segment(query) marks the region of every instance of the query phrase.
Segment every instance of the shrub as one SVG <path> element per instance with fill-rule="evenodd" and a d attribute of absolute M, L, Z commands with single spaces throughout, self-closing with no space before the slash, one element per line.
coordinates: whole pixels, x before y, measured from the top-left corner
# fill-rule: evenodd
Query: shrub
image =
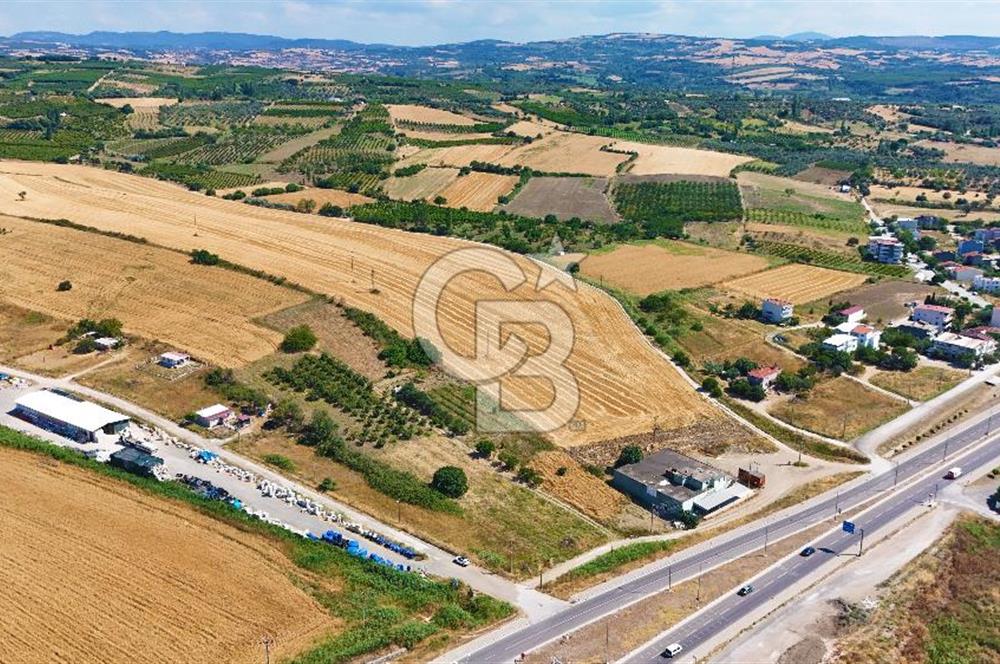
<path fill-rule="evenodd" d="M 635 445 L 626 445 L 621 451 L 615 465 L 616 468 L 626 465 L 637 463 L 643 460 L 643 453 L 641 448 Z"/>
<path fill-rule="evenodd" d="M 468 488 L 468 481 L 465 473 L 462 469 L 452 466 L 446 466 L 439 469 L 434 473 L 431 486 L 442 494 L 451 498 L 459 498 L 467 492 Z"/>
<path fill-rule="evenodd" d="M 542 481 L 542 477 L 538 471 L 528 466 L 522 466 L 518 471 L 516 475 L 517 480 L 526 484 L 533 488 L 541 485 Z"/>
<path fill-rule="evenodd" d="M 220 259 L 218 255 L 203 249 L 191 251 L 191 262 L 195 264 L 211 266 L 219 265 Z"/>
<path fill-rule="evenodd" d="M 64 292 L 68 291 L 72 289 L 72 283 L 68 280 L 64 280 L 59 283 L 56 290 L 59 292 Z"/>
<path fill-rule="evenodd" d="M 325 477 L 317 486 L 317 490 L 321 492 L 328 492 L 336 490 L 337 486 L 336 482 L 330 477 Z"/>
<path fill-rule="evenodd" d="M 268 454 L 263 456 L 263 461 L 268 464 L 288 472 L 294 472 L 296 467 L 293 461 L 287 457 L 279 454 Z"/>
<path fill-rule="evenodd" d="M 506 470 L 514 470 L 518 465 L 518 456 L 511 451 L 503 450 L 498 454 L 498 459 Z"/>
<path fill-rule="evenodd" d="M 488 459 L 492 456 L 496 448 L 495 443 L 488 439 L 481 439 L 476 443 L 475 448 L 476 452 L 480 457 Z"/>
<path fill-rule="evenodd" d="M 318 213 L 323 216 L 334 217 L 344 217 L 344 211 L 342 207 L 327 202 L 322 205 L 319 210 Z"/>
<path fill-rule="evenodd" d="M 94 339 L 90 337 L 85 337 L 78 342 L 73 351 L 76 354 L 87 354 L 96 351 L 98 347 Z"/>
<path fill-rule="evenodd" d="M 714 398 L 719 398 L 724 394 L 720 383 L 717 378 L 709 375 L 702 383 L 702 387 L 704 391 Z"/>
<path fill-rule="evenodd" d="M 314 347 L 317 341 L 316 334 L 305 324 L 292 327 L 286 334 L 284 339 L 281 344 L 281 348 L 285 353 L 304 352 Z"/>

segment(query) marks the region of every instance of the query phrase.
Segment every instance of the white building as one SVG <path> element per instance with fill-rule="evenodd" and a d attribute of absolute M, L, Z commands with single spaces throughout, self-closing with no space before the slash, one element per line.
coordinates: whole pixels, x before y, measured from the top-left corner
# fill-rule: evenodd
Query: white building
<path fill-rule="evenodd" d="M 116 435 L 128 428 L 129 417 L 93 403 L 66 396 L 52 391 L 41 390 L 24 395 L 16 400 L 13 414 L 40 427 L 81 443 L 97 442 L 100 434 Z"/>
<path fill-rule="evenodd" d="M 196 422 L 201 426 L 208 428 L 224 425 L 233 415 L 232 410 L 221 404 L 216 404 L 196 411 Z"/>
<path fill-rule="evenodd" d="M 94 339 L 95 345 L 102 350 L 112 350 L 120 345 L 120 339 L 113 337 L 102 337 Z"/>
<path fill-rule="evenodd" d="M 875 350 L 879 349 L 881 332 L 873 327 L 866 325 L 856 325 L 850 332 L 851 336 L 856 338 L 860 347 L 870 348 Z"/>
<path fill-rule="evenodd" d="M 1000 292 L 1000 277 L 986 277 L 981 274 L 974 278 L 972 284 L 974 289 L 981 292 L 992 293 Z"/>
<path fill-rule="evenodd" d="M 845 318 L 846 322 L 853 323 L 860 323 L 866 316 L 865 310 L 860 306 L 855 305 L 839 311 L 838 313 Z"/>
<path fill-rule="evenodd" d="M 823 346 L 831 350 L 842 352 L 853 353 L 858 347 L 858 339 L 854 336 L 850 334 L 838 333 L 827 338 L 822 342 Z"/>
<path fill-rule="evenodd" d="M 158 364 L 168 368 L 175 368 L 185 366 L 190 360 L 190 356 L 186 354 L 177 352 L 166 352 L 159 355 Z"/>
<path fill-rule="evenodd" d="M 868 251 L 872 259 L 881 263 L 892 264 L 901 262 L 904 248 L 901 242 L 895 238 L 886 236 L 874 236 L 869 238 Z"/>
<path fill-rule="evenodd" d="M 996 351 L 996 341 L 969 337 L 949 332 L 937 336 L 931 346 L 930 350 L 933 355 L 950 359 L 954 359 L 961 356 L 971 354 L 979 358 Z"/>
<path fill-rule="evenodd" d="M 954 316 L 954 309 L 938 305 L 926 304 L 921 304 L 914 308 L 911 315 L 912 320 L 920 322 L 928 323 L 935 326 L 938 330 L 942 330 L 948 326 L 952 321 Z"/>
<path fill-rule="evenodd" d="M 779 324 L 788 320 L 793 316 L 793 304 L 788 301 L 775 298 L 768 298 L 763 301 L 761 309 L 763 321 Z"/>

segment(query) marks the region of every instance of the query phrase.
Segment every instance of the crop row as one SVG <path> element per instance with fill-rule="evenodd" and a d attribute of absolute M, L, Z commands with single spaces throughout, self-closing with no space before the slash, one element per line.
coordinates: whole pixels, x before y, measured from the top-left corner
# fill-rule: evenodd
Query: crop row
<path fill-rule="evenodd" d="M 791 261 L 839 270 L 885 277 L 905 278 L 911 273 L 905 266 L 864 261 L 858 256 L 840 254 L 822 251 L 793 244 L 765 241 L 755 241 L 754 250 L 758 252 L 787 259 Z"/>
<path fill-rule="evenodd" d="M 853 221 L 826 216 L 821 213 L 808 214 L 797 211 L 771 209 L 754 208 L 746 210 L 746 221 L 757 223 L 799 226 L 853 233 L 861 235 L 866 234 L 868 229 L 862 221 Z"/>

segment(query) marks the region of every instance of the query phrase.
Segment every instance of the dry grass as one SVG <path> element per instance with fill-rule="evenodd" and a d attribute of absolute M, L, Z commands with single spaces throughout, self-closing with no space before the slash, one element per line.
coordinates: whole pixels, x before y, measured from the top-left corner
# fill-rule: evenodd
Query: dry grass
<path fill-rule="evenodd" d="M 6 303 L 0 297 L 0 362 L 9 363 L 15 358 L 45 349 L 64 335 L 68 326 L 65 321 L 60 321 L 50 316 Z"/>
<path fill-rule="evenodd" d="M 306 188 L 301 191 L 279 194 L 265 197 L 269 201 L 294 205 L 303 200 L 313 200 L 316 204 L 316 210 L 327 203 L 347 209 L 351 206 L 370 202 L 374 199 L 363 195 L 335 189 L 315 188 Z"/>
<path fill-rule="evenodd" d="M 940 394 L 954 386 L 967 377 L 965 373 L 944 367 L 932 366 L 921 366 L 909 372 L 896 372 L 888 371 L 876 373 L 868 379 L 874 385 L 916 401 L 926 401 Z"/>
<path fill-rule="evenodd" d="M 459 167 L 468 166 L 474 161 L 497 163 L 512 150 L 512 146 L 504 144 L 471 144 L 448 147 L 420 149 L 398 162 L 399 168 L 420 163 L 430 166 L 440 166 Z"/>
<path fill-rule="evenodd" d="M 784 299 L 796 304 L 811 302 L 860 285 L 866 281 L 866 276 L 800 264 L 790 264 L 721 283 L 721 289 L 735 292 L 757 300 L 772 297 Z"/>
<path fill-rule="evenodd" d="M 98 482 L 85 471 L 3 448 L 0 452 L 0 481 L 4 487 L 4 508 L 0 513 L 0 580 L 5 590 L 0 596 L 0 632 L 5 635 L 4 658 L 18 662 L 87 661 L 109 662 L 200 661 L 250 662 L 259 660 L 261 634 L 273 635 L 277 657 L 291 657 L 337 626 L 327 613 L 290 579 L 294 566 L 274 545 L 177 504 L 153 498 L 119 483 Z"/>
<path fill-rule="evenodd" d="M 877 322 L 887 322 L 909 316 L 909 310 L 904 304 L 915 301 L 922 302 L 927 295 L 945 292 L 940 287 L 898 280 L 884 280 L 874 284 L 866 284 L 855 290 L 839 294 L 835 299 L 839 301 L 846 301 L 864 308 L 870 321 Z M 817 311 L 824 310 L 830 301 L 829 297 L 817 303 Z"/>
<path fill-rule="evenodd" d="M 621 245 L 610 251 L 590 255 L 580 264 L 582 274 L 595 279 L 603 280 L 612 285 L 640 295 L 645 295 L 661 291 L 703 286 L 765 269 L 770 264 L 767 259 L 754 255 L 733 252 L 674 241 L 665 241 L 655 243 L 636 245 Z"/>
<path fill-rule="evenodd" d="M 0 165 L 0 210 L 41 217 L 65 217 L 83 224 L 144 236 L 152 242 L 185 250 L 204 248 L 238 264 L 261 268 L 374 313 L 406 336 L 413 336 L 412 303 L 417 284 L 427 267 L 446 252 L 471 245 L 460 240 L 410 233 L 328 218 L 260 208 L 195 194 L 167 183 L 87 167 L 8 162 Z M 473 303 L 479 299 L 510 298 L 544 299 L 561 305 L 574 325 L 575 341 L 566 365 L 580 384 L 580 405 L 576 416 L 586 426 L 557 428 L 552 437 L 561 445 L 577 445 L 650 430 L 655 417 L 663 428 L 724 425 L 727 419 L 688 385 L 647 343 L 614 301 L 596 289 L 580 283 L 576 292 L 557 286 L 535 291 L 539 266 L 523 257 L 511 256 L 527 273 L 527 283 L 507 294 L 492 276 L 473 273 L 454 278 L 437 307 L 444 334 L 456 352 L 470 353 L 473 342 Z M 240 316 L 266 309 L 267 284 L 255 281 L 221 289 L 228 281 L 245 279 L 240 274 L 189 265 L 183 256 L 173 256 L 176 267 L 168 278 L 177 279 L 193 270 L 212 270 L 209 284 L 198 271 L 196 282 L 184 288 L 127 290 L 125 295 L 142 296 L 143 325 L 159 320 L 148 312 L 177 314 L 164 308 L 163 298 L 177 297 L 183 310 L 190 310 L 189 291 L 216 289 L 208 312 L 213 320 L 234 297 L 254 297 L 239 309 Z M 205 310 L 183 327 L 184 343 L 170 341 L 209 358 L 233 340 L 237 324 L 227 319 L 224 330 L 206 330 Z M 547 381 L 503 381 L 509 407 L 545 407 L 552 392 Z M 48 300 L 55 300 L 54 284 L 64 277 L 53 273 L 39 283 Z M 523 331 L 534 350 L 547 343 L 536 329 Z M 166 341 L 163 326 L 140 330 Z M 269 330 L 261 335 L 271 349 L 277 334 Z M 128 244 L 127 249 L 157 253 L 151 248 Z M 100 278 L 91 259 L 88 271 L 92 278 Z M 16 233 L 1 237 L 0 244 L 18 239 Z M 370 291 L 370 274 L 374 270 L 377 292 Z M 104 279 L 125 278 L 118 269 Z M 26 201 L 16 201 L 20 190 L 28 191 Z M 90 242 L 106 239 L 80 234 Z M 72 302 L 81 301 L 74 289 Z M 119 254 L 108 261 L 123 261 Z M 122 306 L 121 293 L 114 305 Z"/>
<path fill-rule="evenodd" d="M 761 366 L 779 366 L 785 371 L 796 371 L 803 365 L 803 361 L 791 353 L 778 349 L 765 341 L 765 334 L 773 329 L 755 321 L 723 318 L 706 313 L 698 318 L 703 328 L 699 331 L 690 330 L 678 338 L 678 342 L 699 366 L 707 361 L 720 361 L 745 357 L 752 360 Z"/>
<path fill-rule="evenodd" d="M 430 167 L 423 170 L 411 176 L 403 177 L 391 177 L 383 182 L 383 189 L 390 198 L 408 201 L 419 200 L 431 200 L 458 178 L 458 168 L 436 168 Z"/>
<path fill-rule="evenodd" d="M 51 316 L 72 321 L 86 317 L 96 319 L 112 317 L 122 320 L 126 331 L 150 339 L 160 339 L 207 361 L 228 365 L 246 363 L 275 350 L 281 335 L 253 323 L 250 318 L 305 300 L 304 295 L 229 270 L 193 265 L 185 254 L 37 222 L 5 217 L 0 224 L 12 231 L 0 237 L 0 247 L 5 258 L 0 271 L 0 296 L 5 302 L 46 313 Z M 68 292 L 56 292 L 56 284 L 68 279 L 74 287 Z"/>
<path fill-rule="evenodd" d="M 889 397 L 842 376 L 821 382 L 804 397 L 794 397 L 771 408 L 769 413 L 794 426 L 835 439 L 850 440 L 906 412 L 909 408 L 905 402 Z"/>
<path fill-rule="evenodd" d="M 941 150 L 945 152 L 944 162 L 953 163 L 970 163 L 988 166 L 995 166 L 1000 165 L 1000 148 L 969 144 L 963 144 L 947 142 L 941 142 L 925 140 L 916 142 L 917 146 Z"/>
<path fill-rule="evenodd" d="M 425 123 L 460 125 L 473 125 L 477 123 L 474 119 L 448 111 L 425 106 L 408 104 L 387 105 L 391 118 L 396 122 L 401 120 Z"/>
<path fill-rule="evenodd" d="M 518 181 L 518 176 L 509 176 L 480 172 L 473 172 L 454 180 L 438 193 L 447 200 L 446 206 L 456 208 L 466 207 L 471 210 L 482 211 L 491 211 L 498 205 L 498 198 L 509 193 Z"/>
<path fill-rule="evenodd" d="M 986 195 L 981 192 L 971 191 L 961 194 L 954 190 L 945 190 L 937 191 L 933 189 L 913 186 L 904 186 L 886 187 L 882 185 L 872 185 L 871 190 L 871 199 L 883 201 L 893 201 L 903 204 L 915 202 L 918 195 L 923 194 L 928 201 L 938 203 L 953 203 L 959 198 L 964 198 L 974 202 L 985 200 Z M 925 210 L 922 214 L 937 214 L 938 210 Z M 972 219 L 981 215 L 980 211 L 972 212 Z"/>
<path fill-rule="evenodd" d="M 639 156 L 628 172 L 634 175 L 645 175 L 666 173 L 720 176 L 725 177 L 737 166 L 753 159 L 749 157 L 705 150 L 673 146 L 653 145 L 622 141 L 617 141 L 613 147 L 617 150 L 637 152 Z"/>
<path fill-rule="evenodd" d="M 499 163 L 506 166 L 523 165 L 539 171 L 577 173 L 596 176 L 610 176 L 615 174 L 617 166 L 627 159 L 627 155 L 603 151 L 599 148 L 612 143 L 608 138 L 558 131 L 554 131 L 529 144 L 515 148 L 500 159 Z"/>
<path fill-rule="evenodd" d="M 276 164 L 292 156 L 301 150 L 311 146 L 324 139 L 328 138 L 337 132 L 337 128 L 322 128 L 292 139 L 259 156 L 255 161 L 263 163 L 272 163 Z M 258 116 L 255 120 L 255 124 L 286 124 L 290 118 L 267 116 Z M 310 126 L 310 121 L 319 126 L 326 122 L 326 118 L 320 117 L 312 118 L 294 118 L 295 123 Z M 268 122 L 274 120 L 284 120 L 285 122 L 278 123 Z"/>

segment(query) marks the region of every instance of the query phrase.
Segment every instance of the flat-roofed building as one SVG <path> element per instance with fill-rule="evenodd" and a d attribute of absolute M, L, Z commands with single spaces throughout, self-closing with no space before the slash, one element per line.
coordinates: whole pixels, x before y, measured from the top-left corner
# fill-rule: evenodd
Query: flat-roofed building
<path fill-rule="evenodd" d="M 17 416 L 42 428 L 81 443 L 97 442 L 100 434 L 112 435 L 119 434 L 127 429 L 131 418 L 93 403 L 48 390 L 41 390 L 24 395 L 16 400 L 13 412 Z"/>

